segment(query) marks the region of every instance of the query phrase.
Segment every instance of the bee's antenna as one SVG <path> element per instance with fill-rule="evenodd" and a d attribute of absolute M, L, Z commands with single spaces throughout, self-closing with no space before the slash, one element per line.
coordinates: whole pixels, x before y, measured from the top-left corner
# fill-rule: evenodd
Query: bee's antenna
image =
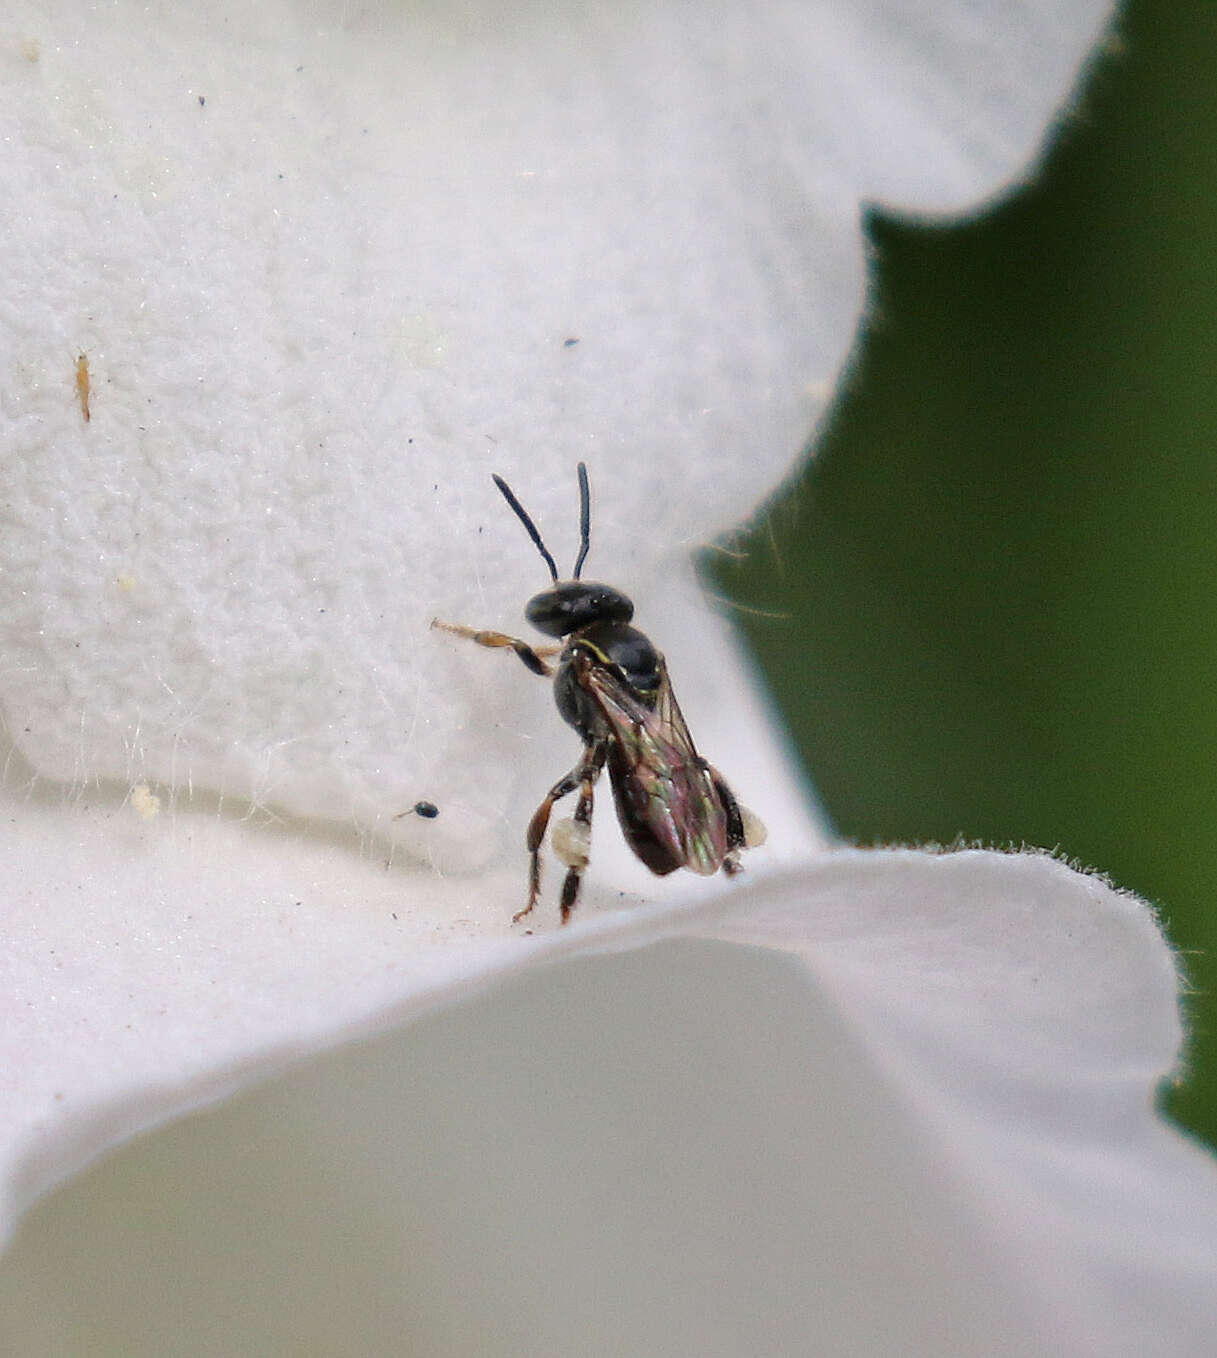
<path fill-rule="evenodd" d="M 577 581 L 580 577 L 581 570 L 590 546 L 590 495 L 587 471 L 584 462 L 579 462 L 577 467 L 580 495 L 580 524 L 581 546 L 575 565 L 572 578 Z"/>
<path fill-rule="evenodd" d="M 545 561 L 556 584 L 558 580 L 558 573 L 554 560 L 545 546 L 535 525 L 505 481 L 496 474 L 492 474 L 492 479 L 508 503 L 525 527 L 530 537 Z"/>

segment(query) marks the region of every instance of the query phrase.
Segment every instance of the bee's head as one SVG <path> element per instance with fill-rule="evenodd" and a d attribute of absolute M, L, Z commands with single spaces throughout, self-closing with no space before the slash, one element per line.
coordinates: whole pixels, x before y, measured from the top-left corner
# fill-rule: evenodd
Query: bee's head
<path fill-rule="evenodd" d="M 539 631 L 550 637 L 562 638 L 595 622 L 629 623 L 633 617 L 634 607 L 631 600 L 621 592 L 607 585 L 574 579 L 557 583 L 551 588 L 533 597 L 526 606 L 525 617 Z"/>
<path fill-rule="evenodd" d="M 628 623 L 633 617 L 633 604 L 623 593 L 606 585 L 581 581 L 579 576 L 590 545 L 590 494 L 585 464 L 580 462 L 577 468 L 580 492 L 580 548 L 571 580 L 559 582 L 557 568 L 534 523 L 503 479 L 495 474 L 493 480 L 526 529 L 549 569 L 554 582 L 553 587 L 533 597 L 526 606 L 525 615 L 530 623 L 547 636 L 562 638 L 594 622 Z"/>

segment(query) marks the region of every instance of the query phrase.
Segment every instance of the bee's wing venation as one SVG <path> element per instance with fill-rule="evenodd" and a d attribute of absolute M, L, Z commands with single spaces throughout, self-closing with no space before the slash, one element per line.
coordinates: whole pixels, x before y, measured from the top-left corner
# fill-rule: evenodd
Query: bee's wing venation
<path fill-rule="evenodd" d="M 659 692 L 652 708 L 606 667 L 593 662 L 581 667 L 580 682 L 596 703 L 611 733 L 608 764 L 619 821 L 634 852 L 651 870 L 661 875 L 682 867 L 707 876 L 718 871 L 728 851 L 727 814 L 706 764 L 699 758 L 661 659 Z"/>

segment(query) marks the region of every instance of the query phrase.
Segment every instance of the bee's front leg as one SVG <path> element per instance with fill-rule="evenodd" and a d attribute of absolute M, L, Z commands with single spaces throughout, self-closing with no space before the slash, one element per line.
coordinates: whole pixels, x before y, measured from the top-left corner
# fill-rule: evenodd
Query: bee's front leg
<path fill-rule="evenodd" d="M 529 670 L 542 677 L 549 677 L 554 672 L 545 659 L 560 654 L 563 647 L 558 645 L 535 648 L 524 641 L 496 631 L 478 629 L 433 618 L 430 626 L 434 628 L 467 638 L 482 646 L 490 648 L 511 648 Z"/>

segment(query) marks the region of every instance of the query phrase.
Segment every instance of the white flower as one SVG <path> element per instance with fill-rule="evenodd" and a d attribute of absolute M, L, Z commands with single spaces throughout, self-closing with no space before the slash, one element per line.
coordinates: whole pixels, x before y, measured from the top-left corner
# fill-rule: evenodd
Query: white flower
<path fill-rule="evenodd" d="M 923 212 L 969 206 L 1024 169 L 1106 15 L 1101 6 L 770 7 L 437 7 L 337 15 L 272 0 L 249 12 L 86 7 L 14 5 L 0 71 L 10 228 L 3 234 L 0 693 L 13 746 L 4 793 L 7 1004 L 0 1036 L 0 1177 L 8 1226 L 30 1211 L 0 1271 L 1 1315 L 20 1352 L 437 1352 L 1174 1352 L 1212 1331 L 1213 1166 L 1154 1117 L 1150 1100 L 1179 1048 L 1172 961 L 1146 908 L 1045 858 L 830 853 L 726 631 L 697 602 L 687 547 L 735 521 L 779 480 L 817 419 L 851 343 L 865 290 L 858 203 L 877 198 Z M 427 631 L 432 615 L 509 629 L 547 574 L 488 478 L 507 474 L 565 568 L 575 545 L 577 460 L 594 483 L 592 573 L 627 590 L 664 651 L 700 744 L 771 827 L 742 884 L 654 881 L 616 843 L 604 789 L 578 927 L 554 930 L 552 880 L 536 938 L 509 927 L 524 890 L 522 822 L 578 751 L 544 689 L 517 662 Z M 35 1207 L 46 1190 L 122 1142 L 122 1151 Z M 134 1142 L 131 1134 L 210 1103 L 217 1108 Z M 391 819 L 422 798 L 441 815 Z"/>

